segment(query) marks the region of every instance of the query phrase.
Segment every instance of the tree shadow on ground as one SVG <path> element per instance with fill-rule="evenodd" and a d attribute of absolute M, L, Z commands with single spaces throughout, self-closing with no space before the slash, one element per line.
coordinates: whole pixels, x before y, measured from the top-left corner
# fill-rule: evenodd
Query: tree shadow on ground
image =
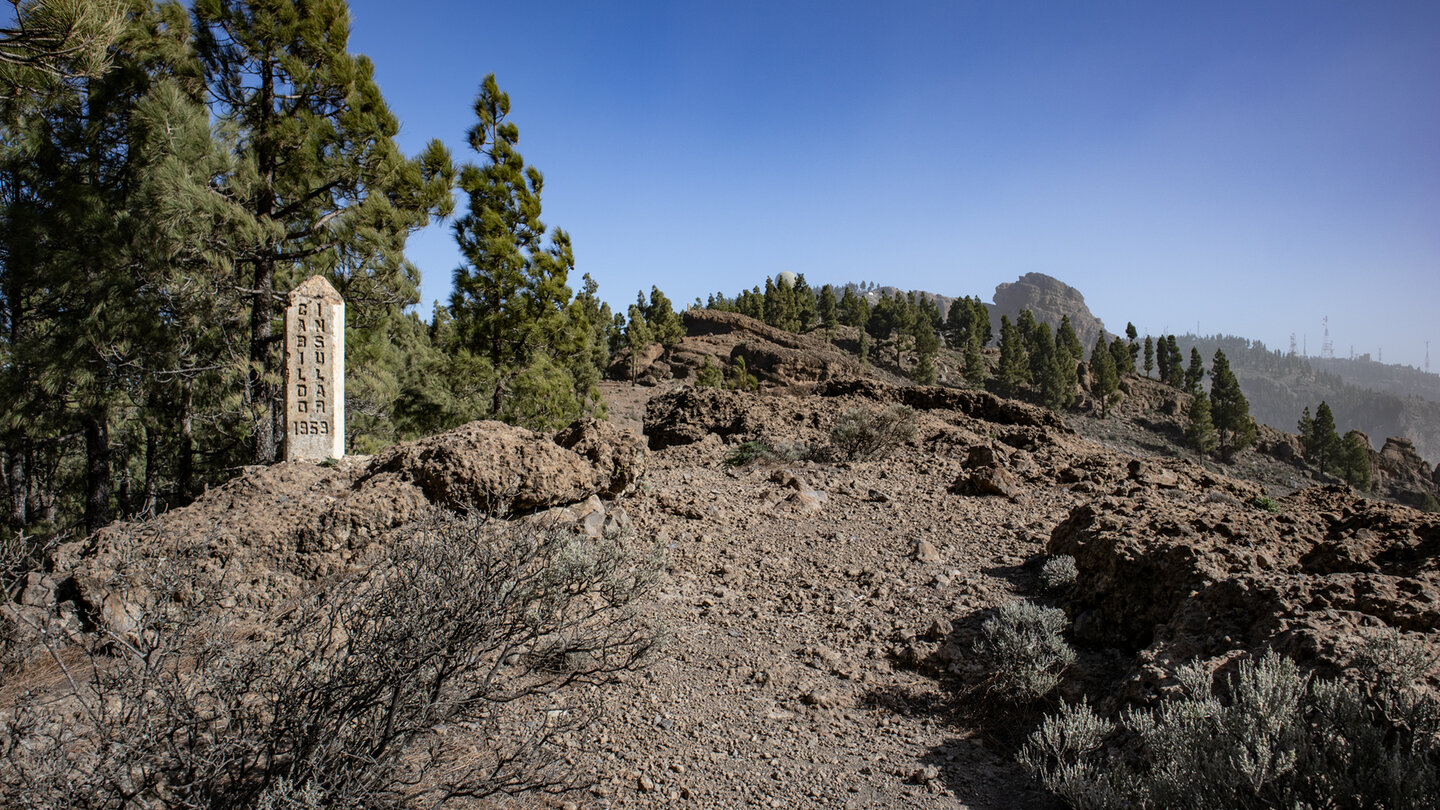
<path fill-rule="evenodd" d="M 932 747 L 919 758 L 920 767 L 908 777 L 911 783 L 927 786 L 932 793 L 952 795 L 964 807 L 974 810 L 1006 810 L 1017 807 L 1061 810 L 1065 807 L 1028 776 L 1014 759 L 1016 741 L 1024 736 L 1000 732 L 980 717 L 985 714 L 967 701 L 955 698 L 953 690 L 945 689 L 938 693 L 919 692 L 902 687 L 889 687 L 870 691 L 862 700 L 862 706 L 914 718 L 926 718 L 946 724 L 953 731 L 940 743 Z M 1030 722 L 1011 724 L 1016 728 L 1028 729 Z"/>

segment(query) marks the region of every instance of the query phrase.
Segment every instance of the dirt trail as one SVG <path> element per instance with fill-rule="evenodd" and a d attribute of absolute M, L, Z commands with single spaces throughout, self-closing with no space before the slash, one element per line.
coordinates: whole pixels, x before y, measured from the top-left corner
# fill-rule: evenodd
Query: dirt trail
<path fill-rule="evenodd" d="M 1017 766 L 965 726 L 953 710 L 955 679 L 903 664 L 910 647 L 929 649 L 949 640 L 951 624 L 1014 599 L 1033 584 L 1024 562 L 1040 552 L 1051 528 L 1063 518 L 1078 497 L 1060 489 L 1032 492 L 1022 504 L 949 493 L 962 461 L 911 447 L 881 461 L 841 464 L 752 465 L 735 471 L 723 463 L 728 449 L 714 439 L 653 454 L 645 488 L 622 501 L 641 536 L 653 536 L 665 548 L 672 566 L 654 613 L 669 630 L 668 654 L 651 669 L 616 689 L 599 732 L 602 783 L 576 806 L 817 807 L 1053 807 Z M 916 559 L 921 539 L 934 546 L 939 560 Z"/>

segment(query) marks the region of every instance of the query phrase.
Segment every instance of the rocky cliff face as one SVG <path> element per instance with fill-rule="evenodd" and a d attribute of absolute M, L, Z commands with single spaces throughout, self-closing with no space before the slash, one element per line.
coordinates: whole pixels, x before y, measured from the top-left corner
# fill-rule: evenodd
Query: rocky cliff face
<path fill-rule="evenodd" d="M 1089 311 L 1082 294 L 1076 289 L 1050 276 L 1039 273 L 1027 273 L 1014 282 L 999 284 L 994 293 L 994 305 L 991 309 L 992 327 L 998 338 L 1001 315 L 1008 316 L 1013 322 L 1021 310 L 1029 309 L 1037 320 L 1050 324 L 1052 330 L 1058 328 L 1063 316 L 1068 315 L 1082 345 L 1088 349 L 1105 329 L 1103 322 Z"/>
<path fill-rule="evenodd" d="M 1413 442 L 1406 438 L 1389 437 L 1380 452 L 1372 455 L 1372 495 L 1418 508 L 1424 508 L 1428 497 L 1435 500 L 1440 484 L 1433 476 L 1431 466 L 1419 456 Z"/>

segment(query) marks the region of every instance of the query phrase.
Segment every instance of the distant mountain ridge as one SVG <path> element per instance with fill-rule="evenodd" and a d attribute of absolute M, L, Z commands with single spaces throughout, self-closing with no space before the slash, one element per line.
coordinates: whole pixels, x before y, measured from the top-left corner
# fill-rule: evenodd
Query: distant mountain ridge
<path fill-rule="evenodd" d="M 1440 386 L 1440 376 L 1405 367 L 1387 366 L 1369 361 L 1308 358 L 1272 351 L 1261 342 L 1233 336 L 1198 336 L 1188 334 L 1176 337 L 1183 354 L 1188 355 L 1190 346 L 1196 347 L 1208 363 L 1217 348 L 1224 351 L 1250 404 L 1251 413 L 1259 422 L 1294 433 L 1302 409 L 1308 407 L 1313 412 L 1322 400 L 1330 406 L 1340 433 L 1355 428 L 1365 433 L 1377 450 L 1389 436 L 1411 439 L 1419 456 L 1433 463 L 1440 459 L 1440 399 L 1404 392 L 1434 390 L 1425 386 Z M 1353 383 L 1352 379 L 1366 379 L 1364 371 L 1376 371 L 1369 377 L 1376 387 Z M 1382 366 L 1379 370 L 1365 369 L 1369 366 Z"/>
<path fill-rule="evenodd" d="M 1365 359 L 1301 357 L 1271 350 L 1262 342 L 1235 336 L 1200 336 L 1189 334 L 1176 336 L 1182 355 L 1188 357 L 1190 347 L 1198 348 L 1208 367 L 1216 349 L 1223 349 L 1250 404 L 1251 415 L 1260 423 L 1293 433 L 1303 408 L 1308 407 L 1313 411 L 1322 400 L 1330 406 L 1341 434 L 1353 428 L 1364 432 L 1377 451 L 1389 437 L 1408 438 L 1423 459 L 1440 463 L 1440 376 L 1409 367 L 1384 364 Z M 1101 333 L 1110 335 L 1103 322 L 1090 311 L 1080 290 L 1043 273 L 1028 273 L 1013 282 L 998 284 L 990 308 L 993 328 L 998 341 L 1000 316 L 1015 318 L 1020 310 L 1029 308 L 1036 319 L 1056 327 L 1067 314 L 1087 351 Z M 936 300 L 943 317 L 954 298 L 927 291 L 915 291 L 917 295 Z M 872 287 L 866 295 L 893 294 L 897 287 Z"/>

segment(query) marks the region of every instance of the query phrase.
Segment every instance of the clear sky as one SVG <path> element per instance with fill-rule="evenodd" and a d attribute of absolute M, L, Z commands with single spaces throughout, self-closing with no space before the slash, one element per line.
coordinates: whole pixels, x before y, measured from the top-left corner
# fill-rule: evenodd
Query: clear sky
<path fill-rule="evenodd" d="M 1144 331 L 1243 334 L 1284 350 L 1293 331 L 1318 355 L 1326 314 L 1337 355 L 1383 351 L 1384 361 L 1424 366 L 1426 340 L 1440 359 L 1440 1 L 1322 0 L 1219 2 L 749 2 L 352 2 L 351 50 L 371 55 L 384 96 L 402 121 L 401 145 L 411 154 L 438 136 L 460 161 L 477 159 L 463 144 L 480 80 L 491 71 L 510 98 L 523 156 L 545 173 L 544 221 L 571 232 L 579 272 L 593 275 L 604 299 L 622 305 L 655 283 L 678 305 L 720 290 L 730 295 L 784 270 L 804 273 L 812 285 L 861 280 L 989 300 L 996 285 L 1035 270 L 1080 288 L 1092 310 L 1114 331 L 1131 321 Z M 446 223 L 412 239 L 409 255 L 423 273 L 421 314 L 448 298 L 459 255 Z"/>

